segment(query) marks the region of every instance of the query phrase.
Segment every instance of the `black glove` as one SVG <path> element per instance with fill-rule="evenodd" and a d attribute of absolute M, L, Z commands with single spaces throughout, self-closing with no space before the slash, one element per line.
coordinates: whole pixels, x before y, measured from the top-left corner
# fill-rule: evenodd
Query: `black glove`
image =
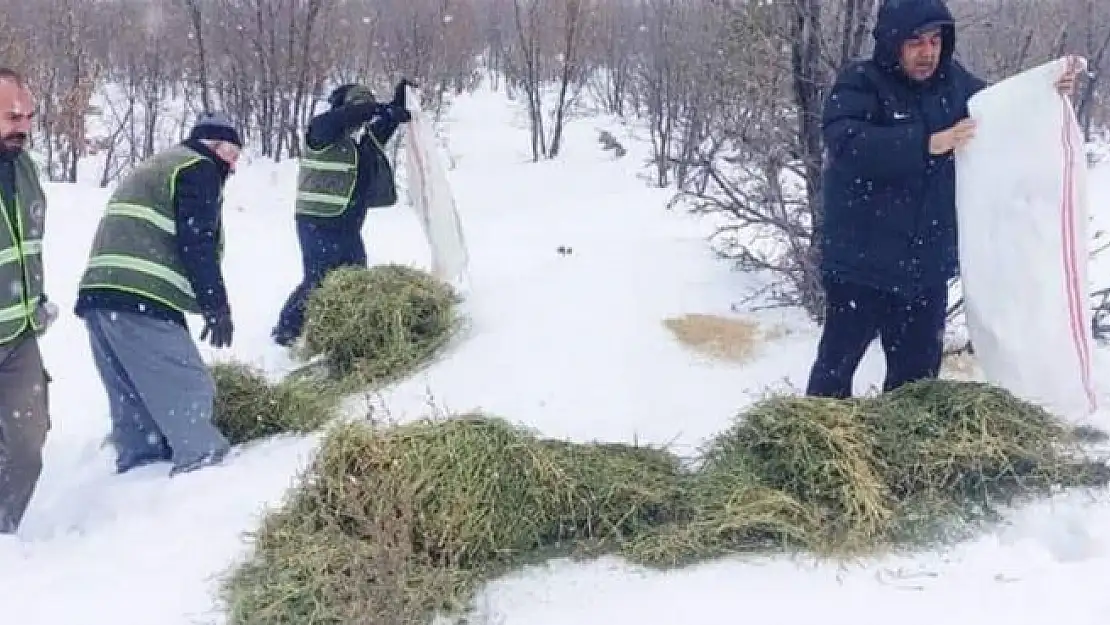
<path fill-rule="evenodd" d="M 231 346 L 234 329 L 230 312 L 225 310 L 213 315 L 205 315 L 205 325 L 200 335 L 200 341 L 208 340 L 212 346 L 218 348 Z"/>

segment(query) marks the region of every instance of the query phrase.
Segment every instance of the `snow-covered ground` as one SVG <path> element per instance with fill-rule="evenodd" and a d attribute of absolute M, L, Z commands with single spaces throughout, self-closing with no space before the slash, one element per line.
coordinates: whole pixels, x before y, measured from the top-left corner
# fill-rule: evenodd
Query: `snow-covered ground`
<path fill-rule="evenodd" d="M 472 256 L 468 333 L 440 363 L 371 399 L 375 407 L 403 420 L 427 412 L 429 400 L 445 410 L 484 409 L 536 427 L 548 436 L 674 444 L 685 450 L 723 429 L 744 404 L 770 387 L 803 386 L 818 331 L 796 311 L 761 312 L 760 320 L 789 331 L 761 347 L 760 358 L 748 365 L 714 363 L 681 347 L 661 322 L 684 312 L 725 315 L 755 282 L 714 259 L 704 241 L 707 225 L 664 208 L 669 192 L 652 188 L 639 176 L 647 152 L 628 129 L 609 124 L 631 152 L 617 161 L 596 142 L 595 121 L 577 119 L 569 128 L 564 154 L 557 162 L 528 163 L 523 121 L 501 94 L 481 92 L 458 99 L 445 121 L 456 168 L 450 173 Z M 51 185 L 47 241 L 48 293 L 67 313 L 43 341 L 52 383 L 52 419 L 44 475 L 21 535 L 0 539 L 0 622 L 24 625 L 182 625 L 221 622 L 213 595 L 219 575 L 245 555 L 243 533 L 253 529 L 265 506 L 276 503 L 314 450 L 315 437 L 287 437 L 260 443 L 228 464 L 169 480 L 160 466 L 117 477 L 100 443 L 108 429 L 107 402 L 96 375 L 83 328 L 70 312 L 94 227 L 108 192 L 91 184 Z M 1072 494 L 1016 512 L 1009 528 L 944 552 L 838 568 L 778 559 L 726 560 L 667 574 L 638 570 L 611 558 L 587 563 L 554 562 L 525 570 L 489 585 L 477 606 L 488 623 L 505 625 L 730 624 L 749 619 L 770 625 L 817 622 L 860 625 L 966 623 L 1102 625 L 1110 619 L 1110 596 L 1098 590 L 1110 574 L 1110 501 Z M 291 215 L 295 164 L 262 161 L 243 166 L 227 188 L 228 251 L 225 265 L 236 325 L 235 345 L 228 351 L 203 350 L 210 358 L 249 360 L 278 376 L 293 363 L 267 338 L 280 305 L 301 274 Z M 365 230 L 371 261 L 428 264 L 428 251 L 415 215 L 403 205 L 372 213 Z M 1110 202 L 1110 162 L 1092 172 L 1092 212 Z M 857 378 L 860 391 L 881 381 L 881 360 L 873 350 Z M 1100 393 L 1105 396 L 1106 352 L 1098 351 Z M 555 252 L 561 244 L 573 248 L 569 256 Z"/>

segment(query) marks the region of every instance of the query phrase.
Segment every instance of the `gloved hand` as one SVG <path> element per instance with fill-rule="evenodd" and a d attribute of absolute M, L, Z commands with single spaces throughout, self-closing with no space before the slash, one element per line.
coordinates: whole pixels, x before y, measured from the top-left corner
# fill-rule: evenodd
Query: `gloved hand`
<path fill-rule="evenodd" d="M 200 335 L 200 341 L 208 340 L 213 347 L 220 348 L 231 346 L 234 329 L 229 309 L 212 315 L 205 315 L 205 325 Z"/>
<path fill-rule="evenodd" d="M 407 78 L 402 78 L 395 87 L 392 103 L 395 106 L 406 107 L 406 103 L 405 99 L 406 95 L 406 87 L 410 86 L 414 88 L 418 88 L 418 86 Z"/>
<path fill-rule="evenodd" d="M 49 328 L 59 316 L 59 310 L 56 304 L 47 300 L 44 295 L 36 307 L 35 314 L 36 322 L 41 326 L 37 333 L 38 337 L 44 335 Z"/>

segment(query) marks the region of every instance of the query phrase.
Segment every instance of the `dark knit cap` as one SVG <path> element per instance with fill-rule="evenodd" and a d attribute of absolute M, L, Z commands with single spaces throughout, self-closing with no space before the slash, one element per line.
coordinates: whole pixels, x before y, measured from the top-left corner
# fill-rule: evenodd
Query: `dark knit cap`
<path fill-rule="evenodd" d="M 201 114 L 189 135 L 189 140 L 216 140 L 229 142 L 241 148 L 242 144 L 241 137 L 231 121 L 226 115 L 216 112 L 207 112 Z"/>

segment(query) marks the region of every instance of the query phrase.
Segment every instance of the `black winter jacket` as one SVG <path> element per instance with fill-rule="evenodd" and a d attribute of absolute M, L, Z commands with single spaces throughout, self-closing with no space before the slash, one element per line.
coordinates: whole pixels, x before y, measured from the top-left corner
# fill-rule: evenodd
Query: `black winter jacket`
<path fill-rule="evenodd" d="M 208 157 L 180 170 L 175 185 L 175 219 L 179 254 L 204 317 L 209 318 L 230 314 L 230 307 L 218 255 L 219 230 L 221 226 L 221 192 L 230 172 L 229 165 L 204 144 L 197 141 L 187 141 L 183 144 Z M 80 289 L 75 307 L 75 314 L 81 318 L 87 310 L 93 309 L 140 313 L 157 318 L 173 321 L 187 328 L 186 318 L 180 312 L 154 301 L 124 292 L 105 289 Z"/>
<path fill-rule="evenodd" d="M 823 111 L 823 134 L 827 152 L 824 188 L 824 225 L 821 235 L 823 272 L 826 277 L 911 296 L 923 290 L 941 286 L 958 272 L 955 196 L 955 164 L 953 155 L 931 156 L 928 149 L 929 137 L 968 116 L 967 99 L 987 85 L 953 59 L 956 38 L 953 26 L 943 26 L 942 57 L 937 71 L 927 82 L 917 83 L 904 74 L 900 66 L 900 46 L 917 29 L 934 21 L 952 22 L 952 15 L 941 0 L 888 0 L 880 9 L 874 33 L 876 44 L 872 58 L 854 63 L 843 70 L 829 94 Z"/>

